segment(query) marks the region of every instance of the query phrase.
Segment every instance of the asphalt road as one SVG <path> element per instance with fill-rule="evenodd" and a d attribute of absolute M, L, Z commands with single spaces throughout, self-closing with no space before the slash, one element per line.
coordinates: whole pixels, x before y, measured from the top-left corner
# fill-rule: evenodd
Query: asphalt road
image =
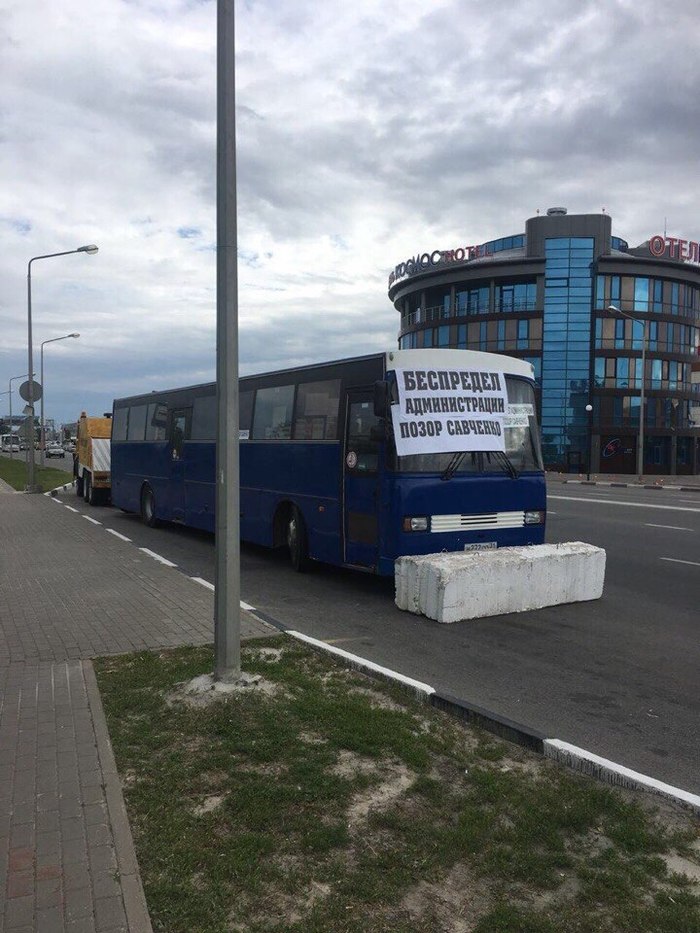
<path fill-rule="evenodd" d="M 695 793 L 700 792 L 700 638 L 700 493 L 624 488 L 571 486 L 555 483 L 549 489 L 548 542 L 582 540 L 607 549 L 606 589 L 601 600 L 445 626 L 398 610 L 393 603 L 393 581 L 319 565 L 306 575 L 294 574 L 283 555 L 243 544 L 241 558 L 243 600 L 300 631 L 335 644 L 543 732 Z M 181 571 L 214 582 L 214 537 L 173 526 L 149 529 L 137 517 L 110 508 L 90 508 L 81 501 L 70 503 L 128 538 L 176 563 Z"/>

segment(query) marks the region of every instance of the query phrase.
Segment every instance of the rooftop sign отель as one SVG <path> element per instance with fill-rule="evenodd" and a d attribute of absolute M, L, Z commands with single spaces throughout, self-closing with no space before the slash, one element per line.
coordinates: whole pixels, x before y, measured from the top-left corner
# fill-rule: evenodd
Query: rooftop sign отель
<path fill-rule="evenodd" d="M 649 238 L 649 251 L 655 257 L 662 257 L 679 261 L 687 261 L 693 263 L 700 263 L 700 243 L 674 237 L 656 235 Z"/>

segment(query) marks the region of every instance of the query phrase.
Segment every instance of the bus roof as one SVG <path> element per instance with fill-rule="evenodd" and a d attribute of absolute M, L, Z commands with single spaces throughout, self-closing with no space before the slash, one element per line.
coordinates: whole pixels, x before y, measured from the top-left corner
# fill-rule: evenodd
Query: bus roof
<path fill-rule="evenodd" d="M 381 362 L 383 372 L 391 371 L 398 367 L 405 368 L 419 364 L 423 367 L 450 368 L 465 367 L 483 369 L 496 369 L 509 374 L 533 380 L 533 367 L 526 361 L 500 354 L 447 348 L 394 350 L 348 358 L 326 361 L 259 373 L 253 373 L 240 376 L 240 381 L 269 378 L 284 374 L 296 375 L 307 372 L 312 373 L 316 370 L 345 366 L 351 363 L 377 363 L 378 369 Z M 124 403 L 147 402 L 154 396 L 161 396 L 170 394 L 199 392 L 215 384 L 209 382 L 149 392 L 115 399 L 114 408 L 123 407 Z"/>

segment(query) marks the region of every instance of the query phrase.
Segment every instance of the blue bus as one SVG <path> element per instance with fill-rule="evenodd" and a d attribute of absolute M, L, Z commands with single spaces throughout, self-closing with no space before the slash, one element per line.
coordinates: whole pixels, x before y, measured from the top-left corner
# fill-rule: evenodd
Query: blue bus
<path fill-rule="evenodd" d="M 466 350 L 430 349 L 393 351 L 240 378 L 239 385 L 241 540 L 269 547 L 287 547 L 294 569 L 303 570 L 313 560 L 390 576 L 398 556 L 543 543 L 545 530 L 546 489 L 536 418 L 534 379 L 531 365 L 515 358 Z M 111 460 L 113 505 L 140 514 L 145 523 L 174 522 L 213 532 L 215 526 L 216 384 L 210 383 L 114 400 L 113 406 Z M 393 417 L 402 391 L 396 373 L 417 372 L 426 398 L 445 398 L 455 386 L 437 384 L 436 371 L 467 374 L 457 389 L 462 406 L 470 404 L 469 372 L 498 369 L 507 406 L 501 451 L 489 450 L 490 438 L 470 440 L 477 448 L 464 452 L 461 439 L 443 440 L 440 452 L 405 452 L 403 433 L 398 454 Z M 443 421 L 450 429 L 479 427 L 469 416 Z M 456 403 L 422 401 L 423 407 Z"/>

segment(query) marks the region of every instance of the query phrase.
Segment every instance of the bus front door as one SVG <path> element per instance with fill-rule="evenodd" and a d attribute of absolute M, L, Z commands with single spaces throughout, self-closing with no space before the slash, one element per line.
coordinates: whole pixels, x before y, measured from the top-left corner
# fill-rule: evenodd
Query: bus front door
<path fill-rule="evenodd" d="M 185 518 L 185 450 L 184 443 L 189 437 L 189 433 L 191 417 L 191 409 L 177 409 L 172 412 L 169 441 L 171 463 L 170 472 L 170 481 L 168 485 L 168 497 L 169 501 L 167 505 L 171 520 L 177 522 L 183 522 Z"/>
<path fill-rule="evenodd" d="M 373 428 L 378 428 L 379 422 L 374 413 L 373 393 L 369 391 L 348 392 L 344 457 L 344 559 L 346 564 L 376 570 L 379 553 L 379 494 L 380 444 L 377 433 Z"/>

